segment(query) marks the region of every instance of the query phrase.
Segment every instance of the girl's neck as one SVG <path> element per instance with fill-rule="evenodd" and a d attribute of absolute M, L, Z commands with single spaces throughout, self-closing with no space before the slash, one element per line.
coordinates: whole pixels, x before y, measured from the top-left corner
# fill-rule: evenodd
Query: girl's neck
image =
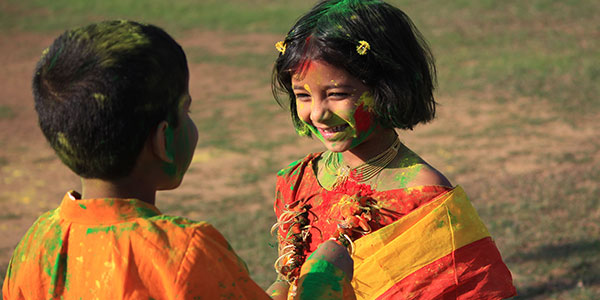
<path fill-rule="evenodd" d="M 342 153 L 344 164 L 351 168 L 355 168 L 389 148 L 398 137 L 394 129 L 388 128 L 383 128 L 378 132 L 374 132 L 370 138 L 359 145 Z"/>

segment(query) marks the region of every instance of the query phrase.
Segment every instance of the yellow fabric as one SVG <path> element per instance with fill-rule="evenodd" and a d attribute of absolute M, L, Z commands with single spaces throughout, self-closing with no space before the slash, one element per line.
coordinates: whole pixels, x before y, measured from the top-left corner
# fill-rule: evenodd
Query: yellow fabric
<path fill-rule="evenodd" d="M 478 216 L 461 187 L 457 187 L 451 191 L 442 195 L 428 204 L 416 210 L 399 220 L 371 234 L 357 240 L 355 244 L 354 263 L 354 277 L 352 283 L 358 299 L 365 299 L 360 295 L 379 295 L 385 292 L 395 283 L 430 263 L 447 255 L 459 248 L 473 242 L 489 236 L 489 232 Z"/>

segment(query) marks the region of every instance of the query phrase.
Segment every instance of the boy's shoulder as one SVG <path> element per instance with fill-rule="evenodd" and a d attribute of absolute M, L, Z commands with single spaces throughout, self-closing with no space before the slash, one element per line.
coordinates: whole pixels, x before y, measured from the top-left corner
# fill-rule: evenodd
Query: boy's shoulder
<path fill-rule="evenodd" d="M 156 227 L 157 231 L 164 235 L 171 236 L 175 239 L 180 238 L 185 239 L 212 240 L 226 247 L 230 246 L 222 234 L 211 224 L 205 221 L 196 221 L 180 216 L 168 215 L 162 214 L 146 219 L 153 224 L 151 225 Z"/>

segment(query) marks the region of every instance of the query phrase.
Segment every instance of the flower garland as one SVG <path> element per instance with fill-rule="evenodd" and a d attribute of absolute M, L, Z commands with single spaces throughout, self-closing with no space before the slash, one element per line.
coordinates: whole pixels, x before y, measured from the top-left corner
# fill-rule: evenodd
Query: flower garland
<path fill-rule="evenodd" d="M 353 241 L 382 227 L 380 222 L 384 216 L 392 217 L 395 213 L 380 206 L 372 196 L 376 192 L 370 185 L 359 183 L 356 172 L 351 172 L 347 179 L 330 191 L 326 190 L 321 194 L 324 202 L 336 202 L 331 209 L 338 210 L 343 220 L 337 220 L 337 229 L 331 238 L 349 249 L 352 254 L 354 250 Z M 279 217 L 277 223 L 272 226 L 271 233 L 278 229 L 278 236 L 280 243 L 280 255 L 274 266 L 278 274 L 291 285 L 292 295 L 295 290 L 295 284 L 300 272 L 301 267 L 306 259 L 312 237 L 310 231 L 313 227 L 322 234 L 321 230 L 310 223 L 309 214 L 314 217 L 314 222 L 318 220 L 318 216 L 311 211 L 312 205 L 307 203 L 313 196 L 307 199 L 302 199 L 286 205 Z"/>

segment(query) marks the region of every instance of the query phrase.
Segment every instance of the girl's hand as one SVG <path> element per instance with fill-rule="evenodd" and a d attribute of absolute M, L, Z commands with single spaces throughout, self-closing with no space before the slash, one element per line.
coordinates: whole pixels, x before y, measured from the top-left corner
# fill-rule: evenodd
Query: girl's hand
<path fill-rule="evenodd" d="M 327 261 L 335 266 L 344 272 L 344 273 L 350 281 L 353 276 L 353 261 L 349 254 L 347 249 L 343 246 L 332 240 L 328 240 L 319 245 L 319 247 L 315 250 L 311 256 L 311 259 L 322 259 Z"/>

